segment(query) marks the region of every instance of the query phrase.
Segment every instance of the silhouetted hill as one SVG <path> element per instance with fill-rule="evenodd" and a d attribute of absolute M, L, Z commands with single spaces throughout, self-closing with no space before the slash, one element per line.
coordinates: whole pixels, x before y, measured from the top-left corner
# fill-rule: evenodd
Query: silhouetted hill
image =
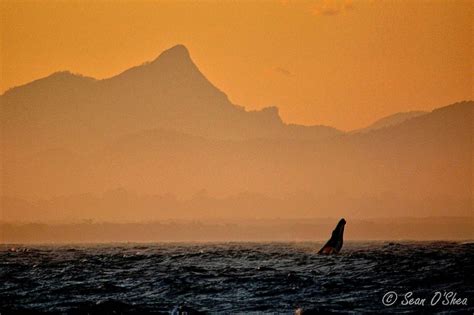
<path fill-rule="evenodd" d="M 185 47 L 177 46 L 163 52 L 155 61 L 130 69 L 107 80 L 96 80 L 62 72 L 8 91 L 1 97 L 2 117 L 2 218 L 9 221 L 27 217 L 31 220 L 88 219 L 100 218 L 105 221 L 142 220 L 169 218 L 252 218 L 259 217 L 304 218 L 333 216 L 351 218 L 411 216 L 472 216 L 472 143 L 474 102 L 470 101 L 449 105 L 421 115 L 404 115 L 384 119 L 366 132 L 344 133 L 329 127 L 292 125 L 283 123 L 275 106 L 256 111 L 248 111 L 229 102 L 227 96 L 212 85 L 193 63 Z"/>
<path fill-rule="evenodd" d="M 123 136 L 94 152 L 74 153 L 64 150 L 52 150 L 7 164 L 4 176 L 7 196 L 32 196 L 36 199 L 52 198 L 48 201 L 27 207 L 21 202 L 5 202 L 4 219 L 21 219 L 26 208 L 29 217 L 35 213 L 38 219 L 93 218 L 105 220 L 129 220 L 175 218 L 192 218 L 273 217 L 320 217 L 335 213 L 350 217 L 455 215 L 462 216 L 472 215 L 472 102 L 464 102 L 445 107 L 398 125 L 361 134 L 346 135 L 324 141 L 269 139 L 231 140 L 213 139 L 160 129 L 149 130 Z M 118 192 L 101 197 L 103 191 L 114 191 L 117 186 L 124 187 Z M 208 192 L 196 194 L 204 189 Z"/>
<path fill-rule="evenodd" d="M 281 121 L 276 107 L 266 108 L 260 111 L 247 111 L 242 107 L 232 104 L 224 93 L 219 90 L 208 81 L 191 60 L 189 53 L 184 46 L 178 45 L 164 52 L 153 61 L 130 69 L 114 77 L 103 80 L 96 80 L 62 72 L 10 90 L 1 96 L 2 110 L 2 126 L 6 142 L 4 146 L 9 155 L 15 154 L 26 155 L 50 148 L 65 147 L 80 151 L 89 150 L 123 135 L 153 128 L 169 129 L 210 138 L 223 139 L 276 138 L 294 138 L 317 139 L 338 135 L 340 132 L 333 128 L 320 126 L 307 127 L 301 126 L 288 126 Z M 7 140 L 15 137 L 15 141 Z"/>
<path fill-rule="evenodd" d="M 359 129 L 352 131 L 352 133 L 368 132 L 369 131 L 375 130 L 392 126 L 397 125 L 407 120 L 429 113 L 425 111 L 410 111 L 408 112 L 402 112 L 390 115 L 382 118 L 376 121 L 365 128 Z"/>
<path fill-rule="evenodd" d="M 52 74 L 44 78 L 38 79 L 26 84 L 12 88 L 7 91 L 2 95 L 12 97 L 16 96 L 20 97 L 20 94 L 24 94 L 23 97 L 27 97 L 30 96 L 29 93 L 33 94 L 38 94 L 45 93 L 47 90 L 56 89 L 72 88 L 82 86 L 93 83 L 96 81 L 94 78 L 84 76 L 77 74 L 72 73 L 68 71 L 60 71 Z"/>

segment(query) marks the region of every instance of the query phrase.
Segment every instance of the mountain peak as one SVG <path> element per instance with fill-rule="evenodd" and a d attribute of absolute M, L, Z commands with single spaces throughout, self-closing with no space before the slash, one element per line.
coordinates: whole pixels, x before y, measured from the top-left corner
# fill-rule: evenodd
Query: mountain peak
<path fill-rule="evenodd" d="M 174 54 L 184 54 L 189 55 L 189 52 L 186 46 L 182 44 L 178 44 L 162 52 L 162 55 L 167 53 Z"/>
<path fill-rule="evenodd" d="M 169 84 L 189 79 L 197 74 L 202 77 L 202 75 L 193 61 L 187 48 L 183 45 L 179 44 L 172 47 L 164 51 L 151 62 L 146 62 L 138 66 L 126 70 L 118 75 L 108 79 L 109 82 L 125 80 L 132 80 L 127 83 L 129 86 L 133 82 L 143 87 L 144 82 L 155 82 L 157 78 L 165 79 Z"/>
<path fill-rule="evenodd" d="M 191 59 L 190 54 L 188 50 L 184 45 L 180 44 L 178 44 L 162 52 L 155 60 L 155 61 L 159 61 L 163 62 L 166 61 L 175 63 L 180 62 L 186 61 L 188 62 L 192 62 Z"/>

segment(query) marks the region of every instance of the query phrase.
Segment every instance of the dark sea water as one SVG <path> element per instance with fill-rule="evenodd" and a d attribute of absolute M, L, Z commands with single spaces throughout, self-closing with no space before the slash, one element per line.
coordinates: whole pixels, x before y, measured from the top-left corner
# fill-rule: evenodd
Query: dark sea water
<path fill-rule="evenodd" d="M 429 313 L 437 312 L 474 314 L 474 244 L 458 242 L 422 242 L 400 243 L 379 242 L 346 243 L 338 256 L 321 256 L 316 253 L 322 243 L 190 243 L 75 245 L 50 246 L 0 245 L 0 314 L 33 312 L 118 314 L 123 313 L 169 313 L 178 308 L 208 313 L 274 313 L 293 314 L 299 307 L 309 313 Z M 426 299 L 423 305 L 402 305 L 407 292 L 413 292 L 412 298 Z M 390 306 L 384 306 L 382 299 L 389 290 L 398 293 L 398 299 Z M 446 294 L 456 294 L 455 300 L 462 305 L 453 305 L 453 298 L 446 298 Z M 435 306 L 431 306 L 433 296 L 437 297 L 443 295 Z M 393 302 L 388 293 L 386 303 Z"/>

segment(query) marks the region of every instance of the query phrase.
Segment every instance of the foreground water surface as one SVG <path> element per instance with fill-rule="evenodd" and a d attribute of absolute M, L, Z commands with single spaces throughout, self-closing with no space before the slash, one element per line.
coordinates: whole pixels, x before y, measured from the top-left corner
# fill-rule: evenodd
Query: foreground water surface
<path fill-rule="evenodd" d="M 472 314 L 474 310 L 474 244 L 467 242 L 347 242 L 338 256 L 323 256 L 316 254 L 322 243 L 188 243 L 118 244 L 42 246 L 36 245 L 0 245 L 0 314 L 30 311 L 64 313 L 169 313 L 181 306 L 197 312 L 212 313 L 276 313 L 293 314 L 299 307 L 309 313 L 428 313 L 439 312 Z"/>

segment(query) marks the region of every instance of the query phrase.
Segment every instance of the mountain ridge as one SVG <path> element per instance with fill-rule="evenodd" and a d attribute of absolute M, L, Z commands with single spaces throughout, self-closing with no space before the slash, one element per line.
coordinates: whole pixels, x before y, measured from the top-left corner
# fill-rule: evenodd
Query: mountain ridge
<path fill-rule="evenodd" d="M 427 113 L 378 129 L 357 133 L 345 133 L 331 127 L 287 124 L 280 117 L 278 108 L 274 106 L 255 111 L 247 110 L 230 102 L 226 95 L 210 83 L 193 63 L 187 50 L 177 47 L 163 53 L 153 61 L 105 80 L 96 80 L 63 71 L 1 96 L 1 147 L 2 195 L 27 201 L 2 203 L 4 218 L 24 217 L 53 220 L 63 215 L 80 220 L 99 212 L 104 220 L 112 217 L 141 219 L 140 215 L 157 217 L 176 212 L 176 217 L 231 217 L 236 210 L 247 217 L 262 216 L 287 217 L 291 216 L 322 217 L 327 215 L 355 217 L 406 215 L 468 215 L 472 213 L 472 143 L 474 102 L 466 101 L 444 106 Z M 125 193 L 103 201 L 80 196 L 90 194 L 98 195 L 118 187 L 146 197 L 130 200 Z M 184 199 L 199 194 L 185 203 L 185 207 L 160 196 L 168 194 Z M 230 198 L 223 205 L 222 197 L 242 194 L 254 194 L 266 197 Z M 43 201 L 40 208 L 28 208 L 30 200 L 57 200 L 52 203 Z M 139 215 L 135 210 L 137 203 L 143 207 Z"/>
<path fill-rule="evenodd" d="M 223 99 L 233 106 L 235 110 L 251 114 L 255 114 L 270 117 L 275 117 L 271 120 L 279 121 L 283 125 L 298 129 L 309 129 L 321 127 L 335 130 L 342 134 L 338 129 L 327 125 L 316 124 L 314 125 L 304 125 L 284 122 L 279 114 L 279 108 L 275 106 L 270 106 L 264 107 L 258 110 L 247 110 L 242 106 L 231 103 L 227 95 L 209 81 L 199 69 L 193 61 L 189 51 L 184 44 L 177 44 L 161 52 L 155 59 L 127 69 L 112 76 L 102 79 L 98 79 L 69 71 L 67 70 L 55 72 L 49 75 L 9 89 L 4 92 L 0 97 L 7 96 L 13 93 L 17 93 L 24 89 L 38 85 L 42 85 L 56 81 L 61 85 L 65 85 L 77 82 L 82 82 L 85 84 L 94 83 L 95 88 L 100 88 L 100 84 L 109 84 L 115 81 L 126 80 L 128 76 L 132 76 L 144 72 L 155 72 L 160 75 L 160 66 L 164 65 L 172 70 L 177 72 L 177 78 L 184 74 L 182 71 L 177 71 L 176 65 L 181 65 L 181 69 L 186 69 L 190 70 L 207 84 L 218 92 Z M 398 124 L 404 121 L 431 112 L 429 111 L 411 111 L 407 112 L 399 112 L 383 117 L 366 127 L 350 131 L 347 133 L 359 133 L 382 128 Z M 399 121 L 390 121 L 394 117 Z"/>
<path fill-rule="evenodd" d="M 357 133 L 366 132 L 383 128 L 385 128 L 402 123 L 407 120 L 429 113 L 431 111 L 409 111 L 407 112 L 400 112 L 396 113 L 386 116 L 382 117 L 366 127 L 358 129 L 351 131 L 351 133 Z"/>
<path fill-rule="evenodd" d="M 59 72 L 26 85 L 10 90 L 0 97 L 3 114 L 1 118 L 5 135 L 17 138 L 17 142 L 6 146 L 7 152 L 10 147 L 31 151 L 24 154 L 30 154 L 44 147 L 70 146 L 69 139 L 75 136 L 78 145 L 87 151 L 92 141 L 95 146 L 126 134 L 154 128 L 169 129 L 210 138 L 232 139 L 236 140 L 252 138 L 294 138 L 317 139 L 340 134 L 337 129 L 325 126 L 315 126 L 309 127 L 288 125 L 283 122 L 276 107 L 267 107 L 260 110 L 247 110 L 243 107 L 231 103 L 227 95 L 212 84 L 201 72 L 192 60 L 188 50 L 182 45 L 177 45 L 163 52 L 151 62 L 131 68 L 107 79 L 99 80 L 66 72 Z"/>

